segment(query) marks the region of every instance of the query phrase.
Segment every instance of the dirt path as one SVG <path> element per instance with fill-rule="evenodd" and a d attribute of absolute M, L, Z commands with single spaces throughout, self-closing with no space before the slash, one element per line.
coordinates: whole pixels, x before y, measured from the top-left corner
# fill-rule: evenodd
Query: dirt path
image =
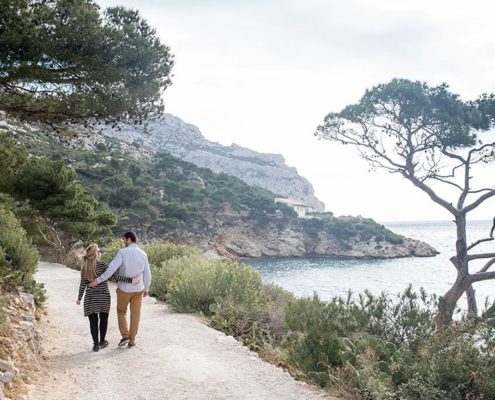
<path fill-rule="evenodd" d="M 91 351 L 92 343 L 89 332 L 89 322 L 83 316 L 82 306 L 75 305 L 80 273 L 58 264 L 41 263 L 36 280 L 45 283 L 48 295 L 47 314 L 42 325 L 43 345 L 47 359 L 44 371 L 30 391 L 29 398 L 35 400 L 162 399 L 230 399 L 270 399 L 299 400 L 330 399 L 321 392 L 306 384 L 296 381 L 281 369 L 260 360 L 256 353 L 250 351 L 232 338 L 207 326 L 193 315 L 175 313 L 153 299 L 146 298 L 143 304 L 142 316 L 136 349 L 119 349 L 116 344 L 120 338 L 113 306 L 116 304 L 112 285 L 112 309 L 109 320 L 109 347 L 96 353 Z"/>

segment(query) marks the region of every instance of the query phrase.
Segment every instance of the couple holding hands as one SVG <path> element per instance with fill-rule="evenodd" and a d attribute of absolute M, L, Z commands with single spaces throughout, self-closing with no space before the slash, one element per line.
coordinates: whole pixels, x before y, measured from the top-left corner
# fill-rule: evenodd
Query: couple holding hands
<path fill-rule="evenodd" d="M 76 302 L 79 306 L 84 294 L 84 316 L 89 318 L 91 335 L 93 340 L 93 351 L 98 351 L 108 346 L 108 342 L 105 338 L 107 331 L 111 297 L 108 286 L 107 280 L 117 281 L 117 312 L 119 329 L 122 337 L 118 346 L 131 348 L 135 346 L 135 341 L 138 331 L 140 319 L 142 299 L 147 296 L 151 282 L 151 273 L 146 253 L 137 246 L 135 233 L 129 230 L 122 237 L 125 247 L 119 251 L 113 260 L 108 265 L 100 261 L 101 253 L 97 244 L 90 244 L 86 250 L 81 269 L 81 278 L 78 298 Z M 127 321 L 127 310 L 130 305 L 130 328 Z"/>

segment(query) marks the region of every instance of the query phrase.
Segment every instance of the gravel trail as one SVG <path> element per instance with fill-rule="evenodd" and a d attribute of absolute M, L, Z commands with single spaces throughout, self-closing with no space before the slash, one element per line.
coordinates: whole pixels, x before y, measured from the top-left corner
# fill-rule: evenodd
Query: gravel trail
<path fill-rule="evenodd" d="M 190 399 L 202 399 L 305 400 L 332 399 L 312 386 L 297 381 L 281 369 L 265 362 L 234 339 L 209 327 L 195 315 L 175 313 L 150 297 L 144 299 L 139 333 L 134 349 L 116 348 L 120 338 L 115 311 L 115 286 L 111 283 L 112 302 L 107 339 L 110 343 L 109 347 L 93 353 L 88 320 L 83 315 L 83 307 L 76 304 L 80 273 L 55 263 L 41 263 L 37 276 L 37 281 L 45 283 L 48 297 L 47 312 L 41 323 L 41 331 L 45 356 L 43 373 L 38 376 L 30 389 L 28 398 L 34 400 L 108 400 L 169 399 L 173 400 Z"/>

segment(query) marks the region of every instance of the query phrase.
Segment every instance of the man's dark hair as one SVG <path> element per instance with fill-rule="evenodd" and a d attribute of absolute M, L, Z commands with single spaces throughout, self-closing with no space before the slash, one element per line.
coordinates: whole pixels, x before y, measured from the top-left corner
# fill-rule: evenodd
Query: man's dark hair
<path fill-rule="evenodd" d="M 136 243 L 137 240 L 136 235 L 133 231 L 128 231 L 123 234 L 123 238 L 127 239 L 131 239 L 132 242 Z"/>

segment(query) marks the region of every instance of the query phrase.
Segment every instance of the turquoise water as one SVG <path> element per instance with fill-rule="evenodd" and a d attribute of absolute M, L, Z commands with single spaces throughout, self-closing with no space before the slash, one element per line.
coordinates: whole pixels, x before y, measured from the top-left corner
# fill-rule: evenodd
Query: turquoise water
<path fill-rule="evenodd" d="M 455 269 L 448 259 L 454 254 L 455 244 L 455 223 L 446 221 L 442 222 L 429 222 L 385 223 L 386 227 L 402 235 L 427 242 L 441 253 L 435 257 L 421 258 L 406 258 L 386 260 L 357 260 L 322 258 L 280 259 L 263 259 L 246 261 L 263 275 L 265 281 L 278 284 L 299 296 L 310 296 L 315 292 L 323 299 L 327 300 L 336 295 L 345 295 L 349 289 L 356 294 L 367 289 L 374 293 L 386 292 L 394 294 L 403 290 L 411 283 L 416 290 L 422 287 L 429 293 L 443 294 L 451 285 L 455 279 Z M 488 236 L 492 221 L 473 221 L 468 223 L 468 244 Z M 480 307 L 486 295 L 495 300 L 495 280 L 477 283 L 475 288 Z M 495 252 L 495 241 L 476 246 L 470 253 Z M 481 268 L 482 263 L 471 265 L 471 272 Z M 460 307 L 466 303 L 461 299 Z"/>

